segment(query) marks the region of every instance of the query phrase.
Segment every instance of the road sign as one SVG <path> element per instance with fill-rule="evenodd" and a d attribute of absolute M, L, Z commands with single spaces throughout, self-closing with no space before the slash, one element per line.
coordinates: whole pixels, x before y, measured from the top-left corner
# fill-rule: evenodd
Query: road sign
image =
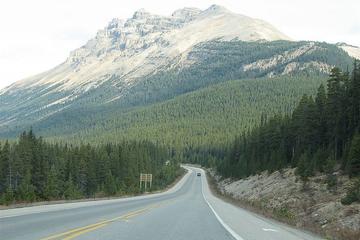
<path fill-rule="evenodd" d="M 140 173 L 140 191 L 142 188 L 142 182 L 144 182 L 145 190 L 146 192 L 147 187 L 147 183 L 149 183 L 151 189 L 152 183 L 152 174 L 148 174 Z"/>

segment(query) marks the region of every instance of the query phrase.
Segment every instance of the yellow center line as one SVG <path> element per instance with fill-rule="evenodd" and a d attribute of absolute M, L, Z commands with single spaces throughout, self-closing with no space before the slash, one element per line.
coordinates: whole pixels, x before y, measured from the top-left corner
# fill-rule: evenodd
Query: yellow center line
<path fill-rule="evenodd" d="M 70 240 L 75 238 L 80 235 L 88 232 L 93 231 L 97 229 L 105 226 L 109 224 L 107 223 L 103 223 L 105 224 L 101 224 L 92 228 L 84 229 L 86 230 L 79 231 L 73 234 L 72 234 L 62 240 Z"/>
<path fill-rule="evenodd" d="M 127 220 L 131 218 L 142 214 L 144 212 L 138 212 L 140 213 L 136 213 L 126 216 L 125 216 L 121 219 Z"/>
<path fill-rule="evenodd" d="M 140 214 L 145 212 L 151 209 L 150 205 L 149 207 L 142 209 L 131 212 L 125 215 L 120 216 L 106 221 L 111 222 L 112 222 L 123 219 L 132 217 L 134 215 L 140 215 Z"/>
<path fill-rule="evenodd" d="M 40 239 L 43 240 L 50 240 L 54 239 L 67 235 L 80 231 L 95 227 L 99 225 L 106 224 L 107 224 L 108 221 L 104 221 L 102 222 L 101 222 L 85 226 L 84 227 L 76 228 L 66 232 L 54 235 L 44 238 Z"/>
<path fill-rule="evenodd" d="M 105 220 L 100 222 L 88 225 L 83 227 L 77 228 L 61 233 L 43 238 L 40 240 L 52 240 L 60 238 L 64 240 L 70 240 L 75 238 L 80 235 L 97 229 L 105 226 L 115 221 L 120 220 L 124 220 L 126 221 L 131 218 L 142 214 L 167 203 L 171 202 L 173 201 L 166 201 L 150 205 L 144 208 L 138 210 L 132 211 L 126 214 L 109 220 Z"/>

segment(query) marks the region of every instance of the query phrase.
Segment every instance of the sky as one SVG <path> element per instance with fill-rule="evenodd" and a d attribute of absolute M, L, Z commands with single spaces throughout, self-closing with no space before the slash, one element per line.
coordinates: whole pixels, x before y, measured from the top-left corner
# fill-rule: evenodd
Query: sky
<path fill-rule="evenodd" d="M 163 15 L 170 15 L 173 11 L 185 7 L 196 7 L 204 10 L 213 4 L 221 5 L 234 12 L 265 20 L 290 37 L 294 40 L 309 40 L 324 41 L 332 43 L 343 42 L 354 45 L 360 46 L 360 0 L 242 0 L 166 0 L 103 0 L 99 1 L 88 0 L 2 0 L 0 10 L 0 89 L 14 82 L 49 69 L 65 61 L 70 51 L 82 46 L 95 35 L 98 30 L 104 28 L 112 18 L 130 18 L 136 10 L 143 8 L 152 13 Z"/>

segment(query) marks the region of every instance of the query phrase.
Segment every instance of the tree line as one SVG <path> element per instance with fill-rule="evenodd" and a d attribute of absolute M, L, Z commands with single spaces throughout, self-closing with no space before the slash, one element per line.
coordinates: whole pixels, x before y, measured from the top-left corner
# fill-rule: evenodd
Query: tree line
<path fill-rule="evenodd" d="M 32 130 L 21 134 L 18 141 L 12 143 L 6 142 L 0 145 L 0 203 L 5 204 L 17 202 L 27 202 L 47 200 L 99 197 L 139 193 L 139 176 L 140 172 L 153 174 L 153 183 L 152 190 L 163 188 L 172 182 L 181 172 L 178 162 L 172 157 L 172 153 L 167 149 L 146 141 L 137 142 L 133 141 L 123 141 L 122 143 L 97 146 L 82 144 L 76 146 L 65 144 L 55 144 L 46 142 L 40 137 L 36 137 Z"/>
<path fill-rule="evenodd" d="M 330 177 L 329 182 L 333 180 L 330 173 L 337 169 L 341 169 L 352 177 L 360 175 L 360 136 L 359 132 L 360 122 L 360 63 L 355 61 L 352 72 L 342 71 L 338 68 L 333 68 L 327 82 L 326 87 L 322 84 L 319 88 L 315 97 L 304 95 L 291 115 L 279 115 L 269 118 L 263 115 L 259 126 L 250 131 L 244 133 L 235 139 L 226 157 L 218 166 L 219 173 L 227 177 L 245 177 L 266 170 L 273 171 L 287 167 L 297 167 L 297 173 L 305 181 L 317 171 L 328 173 Z"/>

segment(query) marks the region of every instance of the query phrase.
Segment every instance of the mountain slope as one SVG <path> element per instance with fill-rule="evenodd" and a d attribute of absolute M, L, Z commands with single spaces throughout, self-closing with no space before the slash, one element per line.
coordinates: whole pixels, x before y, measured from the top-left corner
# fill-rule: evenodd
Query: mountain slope
<path fill-rule="evenodd" d="M 246 41 L 289 39 L 266 22 L 230 12 L 222 7 L 215 5 L 204 11 L 186 8 L 177 11 L 168 17 L 153 15 L 143 10 L 136 11 L 132 18 L 125 20 L 115 19 L 104 29 L 99 31 L 95 37 L 82 47 L 73 51 L 65 62 L 51 70 L 33 77 L 18 82 L 2 90 L 0 94 L 15 98 L 20 95 L 17 100 L 10 102 L 5 99 L 5 103 L 11 107 L 21 105 L 28 94 L 33 94 L 41 103 L 31 111 L 36 112 L 41 112 L 42 108 L 51 109 L 48 115 L 61 109 L 60 105 L 67 107 L 80 96 L 106 82 L 111 81 L 114 74 L 117 78 L 116 86 L 120 90 L 133 84 L 139 78 L 153 72 L 169 63 L 180 64 L 192 47 L 198 43 L 214 39 L 230 40 L 235 38 Z M 117 94 L 114 98 L 122 94 Z"/>
<path fill-rule="evenodd" d="M 82 122 L 81 117 L 93 120 L 89 125 L 83 125 L 84 130 L 96 123 L 100 119 L 104 120 L 115 112 L 119 114 L 130 108 L 146 105 L 170 99 L 176 96 L 221 82 L 233 79 L 264 77 L 272 77 L 278 75 L 321 75 L 328 72 L 331 67 L 338 66 L 345 68 L 352 65 L 352 60 L 346 53 L 334 45 L 324 43 L 279 41 L 267 42 L 220 41 L 216 40 L 197 44 L 189 53 L 184 62 L 194 62 L 185 66 L 170 66 L 173 62 L 153 74 L 141 78 L 130 87 L 126 87 L 119 76 L 114 74 L 109 76 L 109 80 L 103 83 L 97 88 L 89 89 L 72 100 L 66 95 L 68 91 L 61 91 L 50 94 L 43 91 L 47 88 L 36 91 L 29 90 L 0 95 L 0 101 L 6 103 L 0 106 L 2 113 L 0 117 L 0 134 L 8 137 L 16 135 L 20 131 L 38 123 L 48 125 L 49 121 L 55 124 L 62 124 L 65 129 L 69 122 Z M 59 102 L 57 98 L 67 98 L 69 102 Z M 56 88 L 59 84 L 48 89 Z"/>
<path fill-rule="evenodd" d="M 336 45 L 314 42 L 294 42 L 266 22 L 230 12 L 222 7 L 215 5 L 203 11 L 197 9 L 187 8 L 176 11 L 169 17 L 153 15 L 143 10 L 137 11 L 132 18 L 125 20 L 115 19 L 84 46 L 72 52 L 66 62 L 44 73 L 18 82 L 0 91 L 0 136 L 13 137 L 23 130 L 36 125 L 53 123 L 67 128 L 69 122 L 82 122 L 82 118 L 93 120 L 88 124 L 81 128 L 86 130 L 100 120 L 105 121 L 116 112 L 119 116 L 135 107 L 143 106 L 170 99 L 182 94 L 225 81 L 244 78 L 271 77 L 279 75 L 295 75 L 299 74 L 314 75 L 327 74 L 333 66 L 347 67 L 353 65 L 350 56 Z"/>
<path fill-rule="evenodd" d="M 102 120 L 98 115 L 93 118 L 87 118 L 78 113 L 79 118 L 75 121 L 70 121 L 65 115 L 61 122 L 56 118 L 49 118 L 53 121 L 41 122 L 33 126 L 34 130 L 42 135 L 58 140 L 63 140 L 76 142 L 83 141 L 91 142 L 95 144 L 120 141 L 124 139 L 146 139 L 166 145 L 176 146 L 180 148 L 213 145 L 219 146 L 229 143 L 240 133 L 248 130 L 260 123 L 261 116 L 265 114 L 269 116 L 291 112 L 303 93 L 313 94 L 321 83 L 326 79 L 322 77 L 295 77 L 283 76 L 270 79 L 265 78 L 228 81 L 179 96 L 173 99 L 145 107 L 136 108 L 125 113 L 119 113 L 115 111 L 107 116 L 106 120 Z M 63 121 L 68 122 L 67 126 L 62 125 Z"/>
<path fill-rule="evenodd" d="M 335 45 L 339 46 L 338 47 L 342 49 L 350 55 L 348 56 L 350 56 L 356 59 L 360 60 L 360 48 L 356 46 L 349 45 L 345 43 L 339 43 Z"/>

